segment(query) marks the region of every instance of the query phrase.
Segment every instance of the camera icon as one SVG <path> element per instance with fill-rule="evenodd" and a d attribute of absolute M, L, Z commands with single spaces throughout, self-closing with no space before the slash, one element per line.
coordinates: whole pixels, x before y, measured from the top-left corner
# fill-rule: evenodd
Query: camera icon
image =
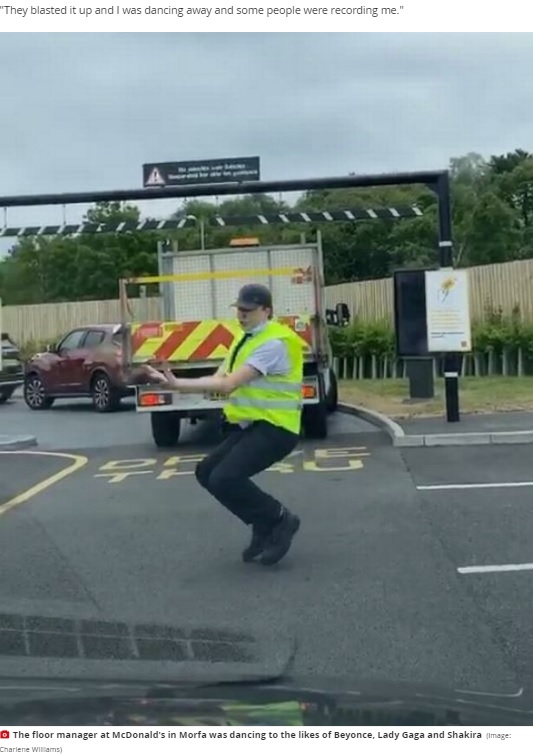
<path fill-rule="evenodd" d="M 10 735 L 9 731 L 4 729 L 5 730 L 0 730 L 0 739 L 7 739 L 11 736 Z"/>

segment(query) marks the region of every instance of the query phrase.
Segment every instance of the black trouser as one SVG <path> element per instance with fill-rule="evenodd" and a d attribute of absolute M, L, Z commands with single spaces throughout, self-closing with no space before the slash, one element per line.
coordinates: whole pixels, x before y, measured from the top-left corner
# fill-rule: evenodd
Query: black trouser
<path fill-rule="evenodd" d="M 222 504 L 246 524 L 252 524 L 263 530 L 269 530 L 279 518 L 281 507 L 280 502 L 260 489 L 249 479 L 284 458 L 297 446 L 299 436 L 279 427 L 263 421 L 254 423 L 246 429 L 236 429 L 209 455 L 198 463 L 195 474 L 198 482 Z"/>

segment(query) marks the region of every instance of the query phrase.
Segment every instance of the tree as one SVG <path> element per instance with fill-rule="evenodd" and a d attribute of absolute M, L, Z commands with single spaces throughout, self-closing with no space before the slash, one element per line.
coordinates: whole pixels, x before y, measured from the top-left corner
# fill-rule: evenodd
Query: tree
<path fill-rule="evenodd" d="M 155 275 L 157 271 L 157 242 L 161 235 L 155 232 L 129 232 L 112 234 L 85 234 L 74 236 L 44 238 L 38 237 L 21 239 L 12 249 L 7 259 L 0 264 L 0 282 L 3 304 L 20 304 L 117 298 L 118 292 L 118 281 L 120 277 L 140 275 Z M 84 220 L 95 223 L 104 223 L 139 220 L 140 212 L 136 206 L 117 203 L 101 203 L 88 211 Z"/>
<path fill-rule="evenodd" d="M 132 204 L 117 202 L 100 202 L 88 210 L 84 219 L 91 223 L 97 223 L 101 224 L 110 223 L 117 223 L 127 221 L 139 222 L 140 218 L 140 212 L 138 207 Z"/>
<path fill-rule="evenodd" d="M 460 184 L 478 190 L 490 179 L 491 167 L 483 157 L 479 153 L 471 152 L 464 156 L 451 158 L 449 170 L 452 183 L 456 186 Z"/>
<path fill-rule="evenodd" d="M 516 258 L 520 250 L 521 234 L 516 214 L 504 201 L 493 192 L 485 192 L 475 203 L 468 227 L 465 232 L 465 240 L 468 250 L 466 256 L 465 264 L 473 265 L 490 264 L 508 261 Z"/>
<path fill-rule="evenodd" d="M 514 210 L 518 212 L 518 219 L 523 228 L 531 227 L 533 220 L 533 156 L 527 156 L 519 161 L 511 170 L 498 172 L 494 182 L 496 190 L 501 198 Z"/>

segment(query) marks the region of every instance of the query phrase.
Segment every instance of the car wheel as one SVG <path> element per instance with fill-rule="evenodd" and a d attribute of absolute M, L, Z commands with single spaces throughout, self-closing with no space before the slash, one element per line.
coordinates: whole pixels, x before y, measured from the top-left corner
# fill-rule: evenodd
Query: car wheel
<path fill-rule="evenodd" d="M 102 413 L 116 411 L 120 403 L 120 396 L 107 375 L 103 372 L 99 372 L 94 375 L 91 386 L 91 394 L 94 408 L 97 412 Z"/>
<path fill-rule="evenodd" d="M 33 410 L 41 410 L 48 409 L 54 404 L 54 398 L 46 395 L 44 385 L 40 377 L 35 374 L 30 374 L 25 378 L 23 392 L 25 402 L 28 407 Z"/>

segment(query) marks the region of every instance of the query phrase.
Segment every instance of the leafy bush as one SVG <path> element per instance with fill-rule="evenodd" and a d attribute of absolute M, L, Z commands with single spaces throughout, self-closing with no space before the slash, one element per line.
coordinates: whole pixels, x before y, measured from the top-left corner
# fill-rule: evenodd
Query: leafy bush
<path fill-rule="evenodd" d="M 473 352 L 483 354 L 493 352 L 499 356 L 505 351 L 523 351 L 524 355 L 533 357 L 533 322 L 523 322 L 514 314 L 506 316 L 498 312 L 493 312 L 483 321 L 473 322 L 472 329 Z M 364 322 L 356 321 L 346 328 L 331 328 L 331 342 L 334 356 L 344 359 L 355 357 L 365 357 L 373 355 L 381 359 L 395 357 L 395 337 L 393 327 L 387 322 Z"/>
<path fill-rule="evenodd" d="M 21 356 L 24 361 L 31 359 L 36 353 L 46 351 L 46 347 L 50 344 L 55 344 L 58 340 L 58 338 L 50 338 L 45 340 L 31 340 L 21 345 L 20 346 L 20 350 Z"/>

